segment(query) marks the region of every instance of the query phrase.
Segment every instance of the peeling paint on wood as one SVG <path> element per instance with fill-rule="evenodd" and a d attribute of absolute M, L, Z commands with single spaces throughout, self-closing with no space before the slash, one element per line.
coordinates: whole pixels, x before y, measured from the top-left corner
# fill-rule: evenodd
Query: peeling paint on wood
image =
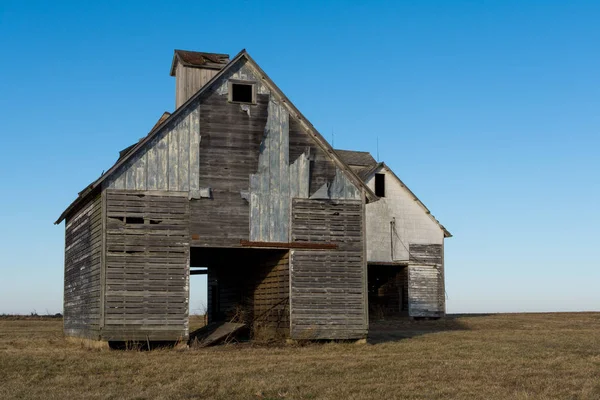
<path fill-rule="evenodd" d="M 141 151 L 118 171 L 114 176 L 104 182 L 103 187 L 113 189 L 142 190 L 157 190 L 186 191 L 199 188 L 199 155 L 200 141 L 199 110 L 196 106 L 188 114 L 168 126 L 161 135 L 147 144 L 145 149 Z"/>

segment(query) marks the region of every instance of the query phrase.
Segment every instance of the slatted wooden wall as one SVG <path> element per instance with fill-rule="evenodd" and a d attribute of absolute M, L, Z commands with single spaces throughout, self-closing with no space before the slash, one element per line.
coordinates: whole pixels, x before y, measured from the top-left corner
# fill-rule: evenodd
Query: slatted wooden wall
<path fill-rule="evenodd" d="M 106 340 L 177 340 L 188 336 L 189 254 L 189 204 L 186 193 L 176 192 L 150 192 L 105 190 L 107 215 L 106 224 L 105 321 L 102 337 Z"/>
<path fill-rule="evenodd" d="M 443 265 L 443 246 L 440 244 L 419 244 L 409 243 L 410 262 L 417 263 L 432 265 Z"/>
<path fill-rule="evenodd" d="M 437 266 L 427 265 L 410 265 L 408 274 L 409 300 L 409 315 L 413 317 L 440 317 L 445 315 L 445 298 L 443 288 L 443 276 Z"/>
<path fill-rule="evenodd" d="M 64 330 L 66 335 L 95 339 L 99 337 L 101 287 L 100 280 L 102 245 L 102 219 L 101 196 L 99 195 L 83 206 L 66 220 L 65 247 L 64 303 Z"/>
<path fill-rule="evenodd" d="M 410 243 L 409 248 L 411 264 L 409 268 L 409 315 L 416 317 L 439 317 L 445 315 L 445 293 L 444 276 L 443 253 L 443 245 L 439 244 L 416 244 Z"/>
<path fill-rule="evenodd" d="M 318 200 L 294 199 L 292 209 L 292 241 L 300 241 L 338 244 L 338 250 L 292 250 L 290 258 L 291 290 L 290 308 L 291 324 L 291 337 L 297 339 L 355 339 L 365 337 L 367 333 L 366 286 L 366 262 L 364 258 L 363 235 L 363 202 L 355 200 Z"/>

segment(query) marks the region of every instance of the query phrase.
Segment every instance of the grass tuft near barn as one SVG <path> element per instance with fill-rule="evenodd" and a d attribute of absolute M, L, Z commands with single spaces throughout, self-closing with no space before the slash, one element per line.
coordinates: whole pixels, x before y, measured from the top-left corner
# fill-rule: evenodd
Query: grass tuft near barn
<path fill-rule="evenodd" d="M 483 316 L 460 316 L 437 321 L 380 322 L 373 324 L 371 344 L 334 343 L 271 347 L 247 344 L 237 344 L 197 350 L 165 349 L 150 351 L 114 351 L 65 340 L 62 335 L 62 320 L 54 318 L 0 318 L 0 399 L 41 398 L 183 399 L 187 398 L 238 399 L 384 399 L 395 398 L 428 399 L 464 398 L 475 399 L 600 399 L 600 313 L 554 313 L 550 314 L 502 314 Z"/>

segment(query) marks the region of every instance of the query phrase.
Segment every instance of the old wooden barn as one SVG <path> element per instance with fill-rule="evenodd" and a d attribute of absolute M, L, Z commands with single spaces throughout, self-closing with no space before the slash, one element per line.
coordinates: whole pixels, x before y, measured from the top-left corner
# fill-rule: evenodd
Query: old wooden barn
<path fill-rule="evenodd" d="M 65 222 L 64 334 L 108 341 L 146 340 L 185 340 L 189 335 L 189 297 L 190 275 L 207 274 L 209 322 L 228 321 L 234 314 L 243 315 L 246 323 L 271 329 L 283 336 L 298 339 L 357 339 L 367 337 L 370 309 L 372 316 L 444 316 L 443 238 L 450 236 L 385 164 L 376 162 L 368 153 L 335 151 L 244 50 L 230 60 L 229 55 L 175 50 L 170 72 L 176 82 L 176 110 L 163 115 L 144 139 L 121 151 L 115 164 L 81 192 L 55 223 Z"/>

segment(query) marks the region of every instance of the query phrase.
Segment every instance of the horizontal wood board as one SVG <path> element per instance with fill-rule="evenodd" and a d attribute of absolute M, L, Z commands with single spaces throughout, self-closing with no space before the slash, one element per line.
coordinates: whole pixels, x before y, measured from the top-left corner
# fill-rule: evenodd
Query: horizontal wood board
<path fill-rule="evenodd" d="M 290 258 L 291 292 L 290 316 L 291 320 L 291 337 L 295 339 L 355 339 L 365 337 L 367 332 L 365 292 L 366 268 L 363 250 L 363 202 L 356 200 L 320 200 L 294 199 L 292 205 L 292 241 L 334 243 L 338 245 L 338 250 L 292 250 Z"/>
<path fill-rule="evenodd" d="M 107 215 L 106 226 L 105 301 L 105 323 L 102 335 L 105 340 L 176 340 L 188 337 L 189 259 L 189 203 L 186 193 L 168 192 L 107 190 L 105 194 Z"/>
<path fill-rule="evenodd" d="M 102 250 L 102 219 L 101 196 L 99 195 L 82 206 L 67 218 L 65 226 L 65 259 L 64 282 L 64 329 L 65 335 L 93 339 L 98 339 L 101 313 L 100 307 L 101 291 L 100 275 Z"/>
<path fill-rule="evenodd" d="M 413 317 L 440 317 L 445 315 L 445 304 L 444 281 L 440 267 L 429 265 L 409 265 L 408 270 L 408 287 L 409 315 Z"/>

